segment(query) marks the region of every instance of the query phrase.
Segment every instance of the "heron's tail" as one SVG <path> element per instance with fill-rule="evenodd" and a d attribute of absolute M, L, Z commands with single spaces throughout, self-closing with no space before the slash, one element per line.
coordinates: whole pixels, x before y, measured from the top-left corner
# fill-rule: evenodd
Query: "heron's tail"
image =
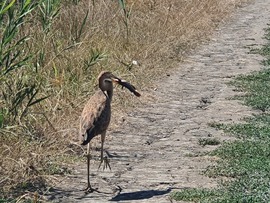
<path fill-rule="evenodd" d="M 82 143 L 80 144 L 82 145 L 86 145 L 95 137 L 95 133 L 94 133 L 93 129 L 86 131 L 86 134 L 81 136 L 84 138 Z"/>

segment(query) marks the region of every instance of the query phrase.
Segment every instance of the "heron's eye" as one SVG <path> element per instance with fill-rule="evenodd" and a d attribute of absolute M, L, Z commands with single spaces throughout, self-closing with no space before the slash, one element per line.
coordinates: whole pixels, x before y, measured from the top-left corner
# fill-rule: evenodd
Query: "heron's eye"
<path fill-rule="evenodd" d="M 107 83 L 112 83 L 112 80 L 110 79 L 105 79 L 104 81 Z"/>

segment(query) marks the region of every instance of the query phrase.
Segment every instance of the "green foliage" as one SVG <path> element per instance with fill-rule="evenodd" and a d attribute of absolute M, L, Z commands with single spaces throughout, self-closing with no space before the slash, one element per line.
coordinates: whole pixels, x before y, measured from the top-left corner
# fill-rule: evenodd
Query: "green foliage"
<path fill-rule="evenodd" d="M 91 49 L 89 56 L 89 58 L 84 60 L 84 69 L 86 70 L 93 66 L 97 63 L 101 61 L 107 57 L 107 55 L 105 53 L 100 50 L 96 49 L 97 50 Z"/>
<path fill-rule="evenodd" d="M 200 138 L 198 141 L 199 145 L 205 146 L 208 145 L 219 145 L 220 143 L 220 141 L 215 138 Z"/>
<path fill-rule="evenodd" d="M 43 97 L 37 99 L 36 97 L 39 91 L 39 87 L 34 83 L 30 84 L 24 82 L 23 79 L 18 79 L 14 81 L 6 81 L 5 86 L 7 87 L 6 88 L 2 93 L 3 98 L 5 102 L 5 107 L 9 116 L 11 120 L 9 121 L 15 121 L 18 116 L 21 120 L 26 114 L 28 110 L 31 106 L 36 104 L 47 98 L 48 96 Z"/>
<path fill-rule="evenodd" d="M 16 201 L 17 200 L 7 199 L 1 199 L 0 197 L 0 203 L 15 203 Z"/>
<path fill-rule="evenodd" d="M 123 12 L 123 20 L 126 30 L 126 37 L 128 43 L 129 40 L 130 30 L 129 26 L 129 22 L 131 13 L 131 9 L 127 7 L 125 0 L 118 0 L 119 2 L 119 4 Z"/>
<path fill-rule="evenodd" d="M 23 44 L 28 40 L 27 36 L 19 36 L 19 30 L 25 22 L 24 20 L 27 15 L 35 8 L 36 4 L 31 4 L 29 0 L 25 0 L 20 3 L 22 5 L 15 5 L 15 1 L 11 1 L 7 6 L 7 1 L 4 1 L 0 6 L 0 34 L 1 38 L 0 45 L 0 79 L 3 80 L 5 75 L 11 71 L 17 69 L 26 65 L 31 56 L 23 53 Z"/>
<path fill-rule="evenodd" d="M 266 30 L 266 33 L 265 37 L 268 41 L 268 43 L 262 47 L 259 51 L 260 54 L 264 56 L 265 56 L 266 60 L 265 58 L 262 63 L 264 64 L 262 65 L 269 66 L 270 64 L 270 42 L 269 44 L 270 36 L 270 30 L 268 27 Z"/>
<path fill-rule="evenodd" d="M 216 199 L 222 195 L 223 194 L 218 191 L 211 190 L 205 189 L 194 189 L 190 188 L 192 189 L 187 189 L 177 192 L 172 193 L 171 197 L 176 200 L 192 201 L 197 202 L 214 202 L 218 200 Z"/>
<path fill-rule="evenodd" d="M 11 0 L 13 1 L 9 2 L 6 0 L 0 4 L 1 6 L 0 15 L 2 15 L 8 11 L 14 4 L 16 0 Z M 1 20 L 3 19 L 2 17 Z"/>
<path fill-rule="evenodd" d="M 270 65 L 270 42 L 269 44 L 270 36 L 270 29 L 268 28 L 267 27 L 265 37 L 268 41 L 267 43 L 260 48 L 252 49 L 249 51 L 252 53 L 260 54 L 266 58 L 262 61 L 262 63 L 263 65 L 268 66 Z"/>
<path fill-rule="evenodd" d="M 25 70 L 31 68 L 30 60 L 32 56 L 29 52 L 25 50 L 26 44 L 29 37 L 27 34 L 22 34 L 21 30 L 27 21 L 26 19 L 37 6 L 37 3 L 33 3 L 29 0 L 25 0 L 15 4 L 15 1 L 11 1 L 8 5 L 8 1 L 4 1 L 0 6 L 0 19 L 2 19 L 0 26 L 1 39 L 0 43 L 0 84 L 2 88 L 0 96 L 1 109 L 0 114 L 0 127 L 2 127 L 6 124 L 14 122 L 18 118 L 20 121 L 27 113 L 29 107 L 38 103 L 47 98 L 47 97 L 36 98 L 39 91 L 39 86 L 33 77 Z"/>
<path fill-rule="evenodd" d="M 220 157 L 221 159 L 218 166 L 212 167 L 209 168 L 207 173 L 212 176 L 220 175 L 225 176 L 232 177 L 237 178 L 235 177 L 251 176 L 255 174 L 268 174 L 270 163 L 269 155 L 270 155 L 269 149 L 270 145 L 270 141 L 252 140 L 240 141 L 242 140 L 238 141 L 227 143 L 210 154 L 211 155 Z"/>
<path fill-rule="evenodd" d="M 43 173 L 51 175 L 55 175 L 57 174 L 59 175 L 70 174 L 71 172 L 68 168 L 64 167 L 62 167 L 56 162 L 48 162 L 47 164 L 46 162 L 46 167 L 44 167 L 44 169 Z"/>
<path fill-rule="evenodd" d="M 4 119 L 6 115 L 6 113 L 3 108 L 0 108 L 0 129 L 3 127 L 4 123 Z"/>
<path fill-rule="evenodd" d="M 76 22 L 73 23 L 74 32 L 73 37 L 73 39 L 72 40 L 77 43 L 79 42 L 82 36 L 84 28 L 86 27 L 86 24 L 89 13 L 89 9 L 86 13 L 84 18 L 83 19 L 81 24 L 79 24 Z"/>
<path fill-rule="evenodd" d="M 76 5 L 78 5 L 80 1 L 81 0 L 72 0 L 72 2 Z"/>
<path fill-rule="evenodd" d="M 263 114 L 259 115 L 254 115 L 254 117 L 249 118 L 245 118 L 246 123 L 236 124 L 226 124 L 228 125 L 222 124 L 216 124 L 211 126 L 214 127 L 218 129 L 223 130 L 228 133 L 232 134 L 240 138 L 265 139 L 266 139 L 270 138 L 270 125 L 269 127 L 270 119 L 270 115 L 268 114 Z"/>
<path fill-rule="evenodd" d="M 42 25 L 43 31 L 46 33 L 48 33 L 52 24 L 54 20 L 58 15 L 60 10 L 60 0 L 42 0 L 40 4 L 39 5 L 40 17 L 40 21 Z"/>
<path fill-rule="evenodd" d="M 247 95 L 242 97 L 238 97 L 238 98 L 243 100 L 246 104 L 253 107 L 254 108 L 262 110 L 263 112 L 267 111 L 270 107 L 270 90 L 269 92 L 270 84 L 270 69 L 266 69 L 246 76 L 240 76 L 236 78 L 236 80 L 231 83 L 231 84 L 236 86 L 238 89 L 247 93 Z"/>

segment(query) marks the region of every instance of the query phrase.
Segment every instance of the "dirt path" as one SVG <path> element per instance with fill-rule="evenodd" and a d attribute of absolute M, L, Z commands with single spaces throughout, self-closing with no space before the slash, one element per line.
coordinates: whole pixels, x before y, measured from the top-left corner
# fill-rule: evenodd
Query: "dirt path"
<path fill-rule="evenodd" d="M 102 193 L 93 193 L 86 195 L 81 191 L 86 185 L 86 163 L 76 170 L 76 174 L 69 177 L 51 193 L 51 198 L 56 202 L 106 202 L 110 201 L 133 202 L 155 202 L 164 203 L 171 202 L 168 194 L 176 188 L 199 187 L 212 187 L 216 185 L 216 181 L 199 174 L 211 161 L 209 157 L 198 157 L 196 154 L 214 149 L 215 147 L 203 147 L 198 144 L 198 138 L 214 137 L 221 140 L 228 139 L 223 133 L 208 126 L 210 122 L 229 122 L 238 121 L 241 117 L 251 114 L 250 109 L 239 104 L 239 102 L 225 99 L 237 94 L 225 84 L 235 75 L 260 69 L 261 56 L 246 53 L 248 52 L 246 46 L 262 44 L 263 31 L 270 19 L 270 0 L 256 0 L 255 2 L 237 10 L 230 20 L 217 31 L 210 42 L 202 46 L 183 63 L 161 82 L 156 91 L 151 92 L 156 97 L 155 102 L 138 109 L 128 116 L 119 130 L 109 133 L 110 141 L 106 142 L 106 148 L 112 154 L 111 161 L 112 171 L 97 171 L 98 162 L 94 163 L 92 169 L 92 183 L 94 187 L 98 187 Z M 121 192 L 116 189 L 122 188 Z"/>

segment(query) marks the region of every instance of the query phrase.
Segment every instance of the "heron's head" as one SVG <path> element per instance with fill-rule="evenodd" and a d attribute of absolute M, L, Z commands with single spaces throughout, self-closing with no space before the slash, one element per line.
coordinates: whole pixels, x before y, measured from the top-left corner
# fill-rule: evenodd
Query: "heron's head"
<path fill-rule="evenodd" d="M 141 96 L 140 94 L 133 85 L 124 80 L 122 80 L 119 78 L 115 76 L 110 72 L 104 71 L 102 71 L 99 75 L 98 79 L 99 81 L 99 87 L 103 92 L 108 91 L 112 91 L 113 87 L 113 82 L 122 86 L 123 87 L 127 88 L 130 91 L 135 95 L 139 97 L 140 96 Z"/>
<path fill-rule="evenodd" d="M 112 90 L 113 86 L 113 82 L 118 83 L 119 83 L 120 79 L 115 76 L 110 72 L 104 71 L 103 71 L 99 74 L 98 78 L 99 84 L 99 88 L 103 91 L 105 91 Z"/>

